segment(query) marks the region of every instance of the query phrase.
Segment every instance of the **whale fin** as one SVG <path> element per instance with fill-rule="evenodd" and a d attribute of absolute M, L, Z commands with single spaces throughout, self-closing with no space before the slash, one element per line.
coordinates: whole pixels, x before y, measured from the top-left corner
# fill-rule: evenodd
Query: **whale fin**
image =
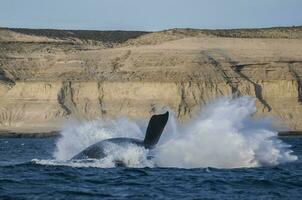
<path fill-rule="evenodd" d="M 166 113 L 158 115 L 153 115 L 150 120 L 148 125 L 144 141 L 144 146 L 147 148 L 152 148 L 157 144 L 162 133 L 165 127 L 168 120 L 169 114 L 168 110 Z"/>

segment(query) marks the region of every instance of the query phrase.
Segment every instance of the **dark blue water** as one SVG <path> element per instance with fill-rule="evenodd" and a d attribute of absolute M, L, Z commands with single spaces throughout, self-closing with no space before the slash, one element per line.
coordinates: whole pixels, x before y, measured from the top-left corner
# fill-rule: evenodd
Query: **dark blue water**
<path fill-rule="evenodd" d="M 55 145 L 55 138 L 41 139 L 0 139 L 0 199 L 302 199 L 302 163 L 300 158 L 302 158 L 302 138 L 296 137 L 292 138 L 281 139 L 292 145 L 292 149 L 299 157 L 298 161 L 273 167 L 248 168 L 238 169 L 216 169 L 212 168 L 200 169 L 151 168 L 144 168 L 140 169 L 130 168 L 77 168 L 65 166 L 41 165 L 30 161 L 33 159 L 51 159 Z"/>

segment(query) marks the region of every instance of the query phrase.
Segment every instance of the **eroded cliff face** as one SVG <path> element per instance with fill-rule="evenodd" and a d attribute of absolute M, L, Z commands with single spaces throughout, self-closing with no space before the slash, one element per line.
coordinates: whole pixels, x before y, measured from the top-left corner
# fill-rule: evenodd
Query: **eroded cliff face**
<path fill-rule="evenodd" d="M 1 30 L 0 35 L 5 33 L 0 42 L 0 129 L 18 132 L 43 132 L 55 130 L 59 130 L 68 119 L 77 118 L 81 120 L 110 117 L 127 116 L 134 119 L 146 118 L 166 107 L 171 108 L 180 120 L 186 120 L 194 115 L 204 104 L 217 97 L 231 95 L 237 96 L 248 95 L 257 98 L 257 115 L 273 116 L 293 130 L 302 130 L 302 40 L 297 35 L 295 39 L 287 38 L 224 38 L 196 31 L 190 34 L 185 31 L 151 33 L 147 34 L 109 45 L 99 41 L 93 42 L 85 40 L 35 36 L 10 31 Z"/>

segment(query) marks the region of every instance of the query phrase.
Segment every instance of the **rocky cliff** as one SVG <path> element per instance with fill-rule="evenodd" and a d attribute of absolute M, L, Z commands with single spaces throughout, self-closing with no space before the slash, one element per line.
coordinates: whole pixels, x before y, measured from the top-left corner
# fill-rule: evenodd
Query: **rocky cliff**
<path fill-rule="evenodd" d="M 225 30 L 208 30 L 176 29 L 158 32 L 94 31 L 35 30 L 0 28 L 0 130 L 25 133 L 59 130 L 66 119 L 74 118 L 85 119 L 93 119 L 99 117 L 106 117 L 127 116 L 131 118 L 137 118 L 146 117 L 168 105 L 182 121 L 191 117 L 197 109 L 210 100 L 218 96 L 233 95 L 245 95 L 254 96 L 257 100 L 257 115 L 265 115 L 277 117 L 292 130 L 302 130 L 302 27 L 285 28 Z"/>

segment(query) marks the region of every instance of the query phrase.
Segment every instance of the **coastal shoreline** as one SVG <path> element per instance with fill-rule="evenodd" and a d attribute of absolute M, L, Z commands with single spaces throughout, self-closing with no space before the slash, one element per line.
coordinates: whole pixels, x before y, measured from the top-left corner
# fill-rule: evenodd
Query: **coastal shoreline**
<path fill-rule="evenodd" d="M 2 135 L 18 137 L 22 134 L 29 137 L 53 136 L 52 130 L 60 130 L 65 121 L 72 119 L 88 120 L 124 117 L 134 120 L 144 119 L 168 107 L 173 112 L 179 121 L 185 121 L 195 116 L 196 112 L 215 99 L 227 96 L 249 96 L 255 99 L 256 112 L 255 117 L 271 117 L 275 118 L 290 130 L 297 131 L 302 130 L 302 26 L 296 27 L 278 27 L 274 28 L 213 30 L 195 29 L 172 29 L 155 32 L 111 31 L 91 31 L 0 28 L 0 131 L 4 130 Z M 280 133 L 280 135 L 292 135 L 292 133 Z"/>
<path fill-rule="evenodd" d="M 302 136 L 302 131 L 280 131 L 282 132 L 278 132 L 278 136 L 281 137 L 289 137 Z"/>
<path fill-rule="evenodd" d="M 14 132 L 4 131 L 0 131 L 0 139 L 3 138 L 46 138 L 59 137 L 60 135 L 60 131 L 39 132 L 26 133 L 20 132 Z M 282 131 L 278 132 L 278 137 L 301 137 L 302 135 L 302 131 Z"/>
<path fill-rule="evenodd" d="M 60 132 L 58 131 L 43 132 L 39 133 L 38 132 L 28 133 L 16 132 L 0 131 L 0 138 L 43 138 L 58 137 Z"/>

